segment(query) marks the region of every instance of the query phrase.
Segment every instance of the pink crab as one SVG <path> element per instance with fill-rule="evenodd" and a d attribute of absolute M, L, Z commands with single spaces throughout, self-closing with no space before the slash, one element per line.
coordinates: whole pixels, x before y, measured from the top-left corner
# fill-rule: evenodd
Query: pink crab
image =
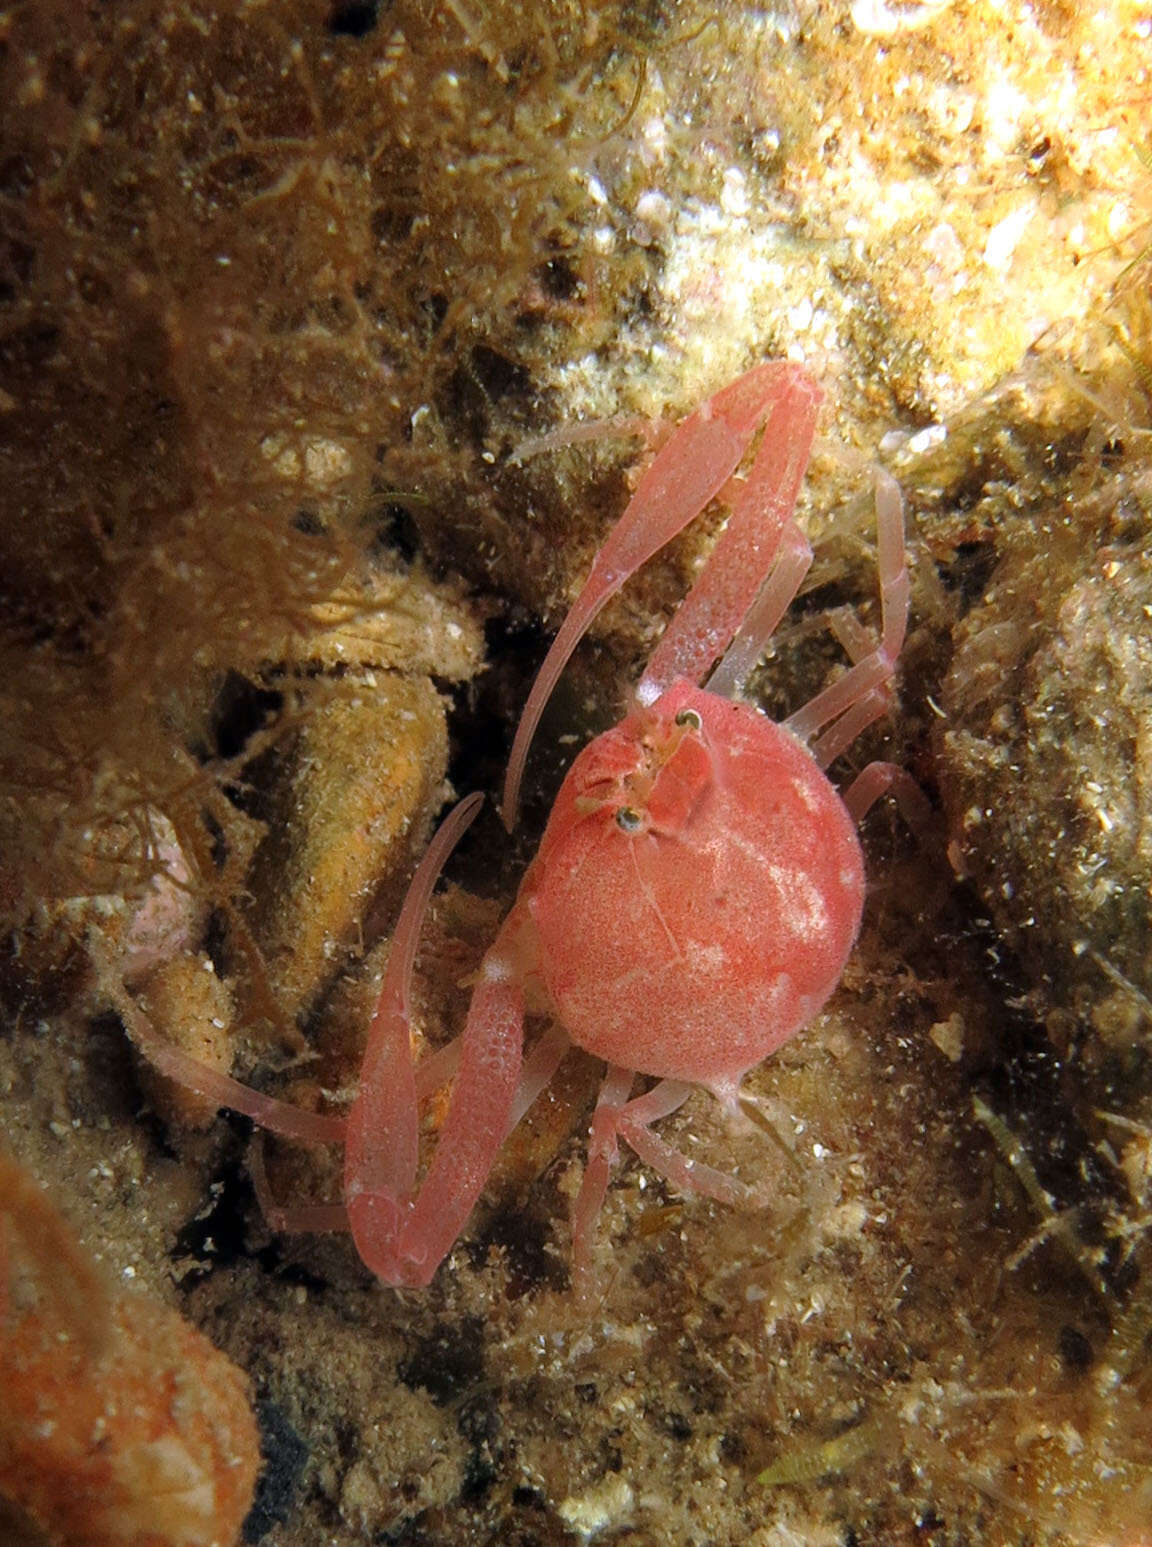
<path fill-rule="evenodd" d="M 607 1061 L 573 1222 L 574 1279 L 581 1293 L 589 1288 L 595 1223 L 621 1139 L 676 1188 L 734 1202 L 749 1191 L 731 1176 L 688 1159 L 652 1130 L 700 1084 L 734 1111 L 743 1076 L 809 1022 L 837 985 L 859 929 L 865 878 L 856 824 L 880 794 L 911 782 L 891 765 L 871 763 L 841 796 L 823 771 L 887 705 L 888 687 L 905 633 L 908 599 L 901 500 L 893 480 L 878 474 L 876 503 L 882 623 L 874 647 L 859 626 L 839 630 L 854 664 L 782 725 L 733 698 L 793 599 L 812 557 L 792 512 L 811 449 L 819 390 L 799 366 L 768 362 L 727 385 L 685 420 L 654 458 L 603 546 L 535 681 L 515 738 L 504 791 L 504 822 L 514 825 L 526 756 L 540 714 L 571 652 L 605 603 L 639 567 L 730 485 L 758 430 L 762 437 L 745 481 L 731 484 L 729 521 L 706 564 L 658 643 L 622 722 L 584 747 L 567 774 L 516 901 L 482 962 L 462 1037 L 416 1068 L 411 1055 L 410 983 L 420 928 L 439 872 L 483 798 L 472 794 L 447 817 L 417 869 L 398 922 L 349 1120 L 307 1114 L 204 1071 L 134 1026 L 161 1068 L 283 1135 L 345 1141 L 345 1204 L 268 1209 L 274 1224 L 308 1230 L 349 1226 L 365 1264 L 390 1286 L 426 1286 L 460 1234 L 509 1132 L 574 1044 Z M 454 1074 L 450 1103 L 427 1174 L 418 1185 L 420 1104 Z M 545 1014 L 552 1024 L 523 1057 L 523 1028 L 528 1014 Z M 633 1097 L 638 1074 L 655 1082 Z"/>

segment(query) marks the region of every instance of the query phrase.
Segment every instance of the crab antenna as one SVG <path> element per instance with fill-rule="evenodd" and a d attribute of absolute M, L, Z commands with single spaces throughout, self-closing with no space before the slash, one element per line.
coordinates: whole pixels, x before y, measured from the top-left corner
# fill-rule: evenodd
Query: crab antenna
<path fill-rule="evenodd" d="M 520 789 L 530 744 L 546 703 L 577 644 L 607 602 L 641 566 L 693 520 L 723 487 L 742 459 L 752 431 L 765 416 L 773 383 L 790 367 L 782 362 L 770 362 L 756 367 L 713 396 L 683 422 L 657 454 L 639 482 L 629 504 L 595 557 L 590 575 L 557 634 L 534 683 L 517 728 L 505 778 L 502 812 L 505 827 L 511 832 L 517 819 Z"/>

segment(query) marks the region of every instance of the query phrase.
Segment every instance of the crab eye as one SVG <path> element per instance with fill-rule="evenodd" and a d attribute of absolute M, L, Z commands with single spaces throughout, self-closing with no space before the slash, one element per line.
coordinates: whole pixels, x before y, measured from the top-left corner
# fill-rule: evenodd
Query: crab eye
<path fill-rule="evenodd" d="M 678 712 L 675 717 L 675 725 L 687 728 L 693 731 L 700 731 L 702 727 L 702 720 L 700 715 L 695 709 L 685 708 Z"/>
<path fill-rule="evenodd" d="M 621 830 L 627 833 L 634 833 L 639 831 L 643 824 L 642 816 L 634 807 L 624 806 L 617 809 L 615 816 L 616 823 Z"/>

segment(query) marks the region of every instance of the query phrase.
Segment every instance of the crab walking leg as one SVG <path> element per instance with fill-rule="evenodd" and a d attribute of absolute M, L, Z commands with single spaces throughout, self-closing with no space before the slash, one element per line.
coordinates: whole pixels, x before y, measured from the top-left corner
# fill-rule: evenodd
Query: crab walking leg
<path fill-rule="evenodd" d="M 876 471 L 877 553 L 882 615 L 881 640 L 876 650 L 852 666 L 840 679 L 820 693 L 783 723 L 799 739 L 806 741 L 891 678 L 906 632 L 910 587 L 904 538 L 903 503 L 897 482 L 884 470 Z"/>
<path fill-rule="evenodd" d="M 765 422 L 762 439 L 747 479 L 734 502 L 726 525 L 703 569 L 663 633 L 635 693 L 640 704 L 650 705 L 680 676 L 700 684 L 753 609 L 762 623 L 771 618 L 769 634 L 795 594 L 789 587 L 800 554 L 809 549 L 798 529 L 792 528 L 800 543 L 790 545 L 793 558 L 777 587 L 771 587 L 762 612 L 757 598 L 774 566 L 782 538 L 791 520 L 809 458 L 821 392 L 800 367 L 781 364 L 764 402 Z M 808 566 L 803 564 L 796 585 Z"/>
<path fill-rule="evenodd" d="M 808 749 L 821 769 L 826 769 L 850 746 L 866 727 L 884 715 L 889 707 L 888 684 L 884 683 L 868 692 L 840 716 Z"/>
<path fill-rule="evenodd" d="M 127 1029 L 132 1042 L 143 1054 L 148 1063 L 168 1079 L 216 1103 L 218 1107 L 231 1109 L 249 1117 L 263 1128 L 280 1136 L 305 1142 L 340 1143 L 345 1139 L 346 1123 L 342 1117 L 311 1112 L 263 1094 L 212 1068 L 168 1042 L 156 1032 L 126 990 L 113 995 L 113 1002 Z"/>
<path fill-rule="evenodd" d="M 598 1218 L 604 1202 L 611 1171 L 617 1160 L 619 1140 L 624 1140 L 646 1164 L 682 1193 L 706 1196 L 731 1205 L 766 1203 L 756 1190 L 716 1168 L 690 1159 L 651 1131 L 651 1124 L 677 1111 L 691 1094 L 692 1086 L 676 1080 L 664 1079 L 643 1095 L 629 1101 L 628 1096 L 635 1077 L 634 1072 L 612 1065 L 603 1083 L 593 1118 L 585 1172 L 573 1211 L 573 1283 L 578 1299 L 587 1299 L 592 1283 L 592 1251 Z"/>
<path fill-rule="evenodd" d="M 690 1088 L 676 1081 L 665 1080 L 645 1096 L 627 1103 L 621 1110 L 618 1125 L 619 1136 L 630 1146 L 641 1160 L 677 1190 L 688 1195 L 701 1195 L 734 1206 L 746 1205 L 763 1201 L 753 1188 L 717 1168 L 689 1158 L 651 1130 L 651 1123 L 679 1108 L 690 1093 Z"/>
<path fill-rule="evenodd" d="M 761 659 L 776 628 L 796 596 L 812 562 L 812 550 L 805 536 L 794 522 L 789 522 L 781 538 L 776 563 L 747 616 L 708 682 L 708 690 L 727 697 L 737 697 L 742 694 L 748 676 Z"/>
<path fill-rule="evenodd" d="M 848 710 L 841 714 L 817 740 L 810 744 L 810 750 L 819 767 L 826 769 L 846 750 L 865 728 L 886 713 L 890 704 L 890 678 L 865 694 Z M 854 665 L 868 658 L 873 654 L 872 640 L 852 610 L 842 609 L 830 619 L 832 630 Z"/>
<path fill-rule="evenodd" d="M 520 1080 L 514 1104 L 509 1116 L 508 1133 L 512 1131 L 546 1088 L 572 1046 L 571 1041 L 561 1026 L 553 1025 L 540 1037 L 529 1056 L 524 1059 Z"/>
<path fill-rule="evenodd" d="M 249 1148 L 248 1166 L 254 1192 L 263 1217 L 269 1228 L 275 1232 L 296 1233 L 337 1233 L 350 1231 L 350 1224 L 347 1211 L 343 1204 L 320 1202 L 301 1203 L 282 1205 L 273 1196 L 267 1173 L 262 1135 L 257 1131 Z"/>
<path fill-rule="evenodd" d="M 766 416 L 782 380 L 803 376 L 796 367 L 771 361 L 753 369 L 710 398 L 678 427 L 644 473 L 628 506 L 596 556 L 590 574 L 554 640 L 532 688 L 516 732 L 505 779 L 502 808 L 505 827 L 511 831 L 517 819 L 519 792 L 529 747 L 545 704 L 575 647 L 608 600 L 651 557 L 687 526 L 722 488 L 739 465 L 757 426 Z"/>
<path fill-rule="evenodd" d="M 843 803 L 858 825 L 873 805 L 887 794 L 892 794 L 909 829 L 924 843 L 931 843 L 933 823 L 931 806 L 916 780 L 904 769 L 892 763 L 876 761 L 866 766 L 843 794 Z"/>
<path fill-rule="evenodd" d="M 627 1101 L 635 1076 L 634 1071 L 610 1064 L 602 1085 L 593 1116 L 583 1178 L 572 1212 L 572 1282 L 576 1300 L 587 1300 L 593 1281 L 591 1256 L 597 1221 L 606 1195 L 609 1178 L 618 1154 L 617 1136 L 620 1112 Z"/>
<path fill-rule="evenodd" d="M 372 1028 L 358 1095 L 349 1117 L 345 1169 L 345 1200 L 354 1239 L 363 1260 L 381 1280 L 394 1286 L 425 1287 L 463 1229 L 507 1134 L 521 1077 L 524 998 L 515 959 L 515 940 L 523 922 L 514 908 L 482 966 L 460 1045 L 459 1063 L 448 1111 L 427 1176 L 417 1190 L 418 1118 L 417 1082 L 411 1056 L 410 986 L 418 935 L 435 882 L 451 850 L 473 818 L 483 797 L 472 796 L 455 808 L 436 835 L 416 873 L 401 913 Z"/>

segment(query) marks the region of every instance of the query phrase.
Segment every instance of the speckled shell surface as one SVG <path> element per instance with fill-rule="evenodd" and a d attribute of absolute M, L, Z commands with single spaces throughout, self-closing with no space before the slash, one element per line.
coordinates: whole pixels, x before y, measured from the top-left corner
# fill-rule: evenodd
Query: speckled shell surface
<path fill-rule="evenodd" d="M 757 711 L 678 681 L 650 710 L 638 710 L 583 750 L 565 780 L 541 845 L 529 905 L 539 935 L 542 976 L 556 1013 L 576 1043 L 606 1060 L 658 1076 L 710 1083 L 739 1076 L 778 1048 L 811 1018 L 835 988 L 859 928 L 864 892 L 862 856 L 855 828 L 836 790 L 798 740 Z M 701 717 L 699 730 L 676 724 L 686 709 Z"/>

